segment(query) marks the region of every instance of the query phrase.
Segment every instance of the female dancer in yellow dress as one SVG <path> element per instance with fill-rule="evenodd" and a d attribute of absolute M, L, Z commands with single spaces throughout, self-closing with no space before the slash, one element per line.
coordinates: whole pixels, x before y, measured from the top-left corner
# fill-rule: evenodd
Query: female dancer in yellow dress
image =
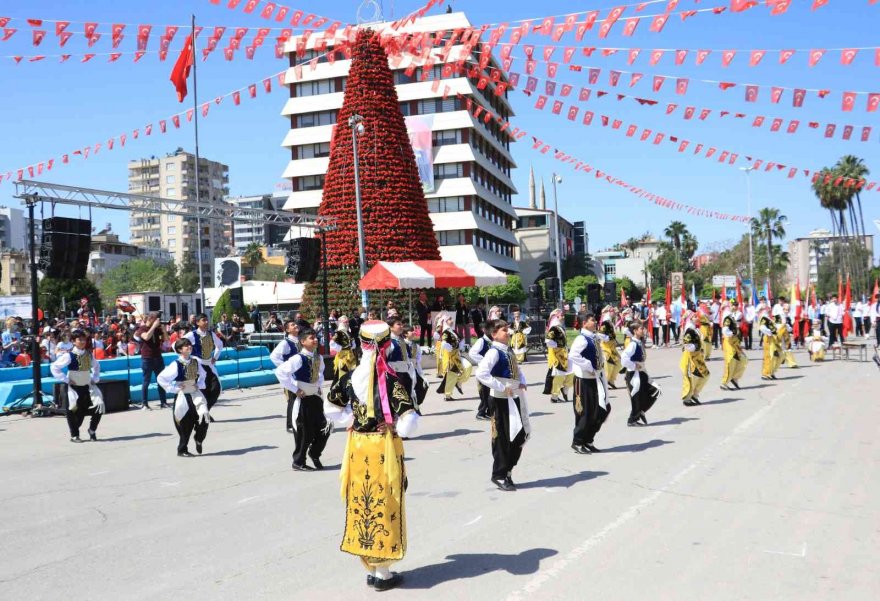
<path fill-rule="evenodd" d="M 783 313 L 777 314 L 776 319 L 776 323 L 780 349 L 780 366 L 783 362 L 788 368 L 799 368 L 795 360 L 792 351 L 792 332 L 789 317 L 789 304 L 783 305 Z"/>
<path fill-rule="evenodd" d="M 758 315 L 759 327 L 759 331 L 762 336 L 763 351 L 762 372 L 762 379 L 767 380 L 776 380 L 775 372 L 778 367 L 780 353 L 779 346 L 779 341 L 775 325 L 769 314 L 769 310 L 765 307 L 760 310 Z"/>
<path fill-rule="evenodd" d="M 569 369 L 567 341 L 564 326 L 564 315 L 562 310 L 556 308 L 548 318 L 548 325 L 545 337 L 545 344 L 547 348 L 548 371 L 545 380 L 544 394 L 549 394 L 551 403 L 568 402 L 568 393 L 574 386 L 574 375 Z"/>
<path fill-rule="evenodd" d="M 521 364 L 525 362 L 527 350 L 527 337 L 531 330 L 526 321 L 521 318 L 521 314 L 518 306 L 515 305 L 511 307 L 512 313 L 509 330 L 511 334 L 510 341 L 510 346 L 518 362 Z"/>
<path fill-rule="evenodd" d="M 605 359 L 605 368 L 606 382 L 609 388 L 616 389 L 616 379 L 622 369 L 622 364 L 618 346 L 614 324 L 616 313 L 613 307 L 606 306 L 602 313 L 600 320 L 599 332 L 597 334 Z"/>
<path fill-rule="evenodd" d="M 740 315 L 737 309 L 738 301 L 732 300 L 729 304 L 725 301 L 720 310 L 722 314 L 722 327 L 721 331 L 723 356 L 725 364 L 720 387 L 725 390 L 730 390 L 729 386 L 732 385 L 736 389 L 740 389 L 739 380 L 744 373 L 748 362 L 747 356 L 742 349 L 743 336 L 740 323 L 738 319 Z"/>
<path fill-rule="evenodd" d="M 682 400 L 684 405 L 692 406 L 701 404 L 698 397 L 709 378 L 709 371 L 705 361 L 702 340 L 702 335 L 699 328 L 700 322 L 700 315 L 694 312 L 686 311 L 683 317 L 684 331 L 682 338 L 682 355 L 680 363 L 683 378 L 682 389 Z"/>
<path fill-rule="evenodd" d="M 814 362 L 824 361 L 828 341 L 827 337 L 823 336 L 820 329 L 820 323 L 818 320 L 813 322 L 813 327 L 812 334 L 806 338 L 805 342 L 810 356 L 810 360 Z"/>
<path fill-rule="evenodd" d="M 454 320 L 452 315 L 446 313 L 444 318 L 437 321 L 442 328 L 440 336 L 440 353 L 438 361 L 438 375 L 443 378 L 436 392 L 443 394 L 446 401 L 452 401 L 452 390 L 457 389 L 461 394 L 463 384 L 469 379 L 472 369 L 471 363 L 462 361 L 460 353 L 461 342 L 454 330 Z"/>

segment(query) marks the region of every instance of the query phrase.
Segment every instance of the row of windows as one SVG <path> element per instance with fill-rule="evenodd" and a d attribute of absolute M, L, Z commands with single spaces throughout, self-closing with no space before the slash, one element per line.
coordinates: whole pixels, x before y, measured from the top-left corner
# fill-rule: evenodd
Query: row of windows
<path fill-rule="evenodd" d="M 338 78 L 326 79 L 302 82 L 294 85 L 292 96 L 299 97 L 305 97 L 333 93 L 340 92 L 344 92 L 347 79 L 346 77 L 340 77 Z"/>
<path fill-rule="evenodd" d="M 448 246 L 468 244 L 466 232 L 464 231 L 458 230 L 456 231 L 447 231 L 435 232 L 435 235 L 440 246 Z"/>
<path fill-rule="evenodd" d="M 479 215 L 483 218 L 507 229 L 511 229 L 512 225 L 512 217 L 484 200 L 477 197 L 473 207 L 473 211 L 475 215 Z"/>
<path fill-rule="evenodd" d="M 292 117 L 294 127 L 312 127 L 330 125 L 335 125 L 338 117 L 338 110 L 328 110 L 302 114 Z"/>
<path fill-rule="evenodd" d="M 444 164 L 434 164 L 433 168 L 435 181 L 437 179 L 464 177 L 465 173 L 464 165 L 460 163 L 446 163 Z"/>
<path fill-rule="evenodd" d="M 511 173 L 510 164 L 506 157 L 496 150 L 494 146 L 485 138 L 476 133 L 470 138 L 471 146 L 479 152 L 485 157 L 497 168 L 510 178 Z"/>
<path fill-rule="evenodd" d="M 505 256 L 513 258 L 514 254 L 514 246 L 490 234 L 478 231 L 474 233 L 474 245 L 480 248 Z"/>
<path fill-rule="evenodd" d="M 322 143 L 308 144 L 294 147 L 294 160 L 301 159 L 322 158 L 330 156 L 330 142 L 324 142 Z"/>
<path fill-rule="evenodd" d="M 453 197 L 429 199 L 427 201 L 429 213 L 459 212 L 467 210 L 468 203 L 468 199 L 462 195 L 457 197 Z"/>
<path fill-rule="evenodd" d="M 509 204 L 512 202 L 512 195 L 509 187 L 484 168 L 478 165 L 473 165 L 471 171 L 471 178 L 478 183 Z"/>

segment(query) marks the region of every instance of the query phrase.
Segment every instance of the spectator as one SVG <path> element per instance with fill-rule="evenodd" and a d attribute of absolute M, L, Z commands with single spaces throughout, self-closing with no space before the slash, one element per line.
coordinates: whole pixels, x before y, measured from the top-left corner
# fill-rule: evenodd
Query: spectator
<path fill-rule="evenodd" d="M 253 304 L 251 308 L 250 318 L 254 327 L 253 333 L 263 333 L 263 327 L 261 314 L 257 305 Z"/>
<path fill-rule="evenodd" d="M 861 337 L 865 335 L 865 332 L 863 324 L 863 320 L 865 313 L 865 304 L 861 301 L 857 301 L 852 308 L 852 315 L 855 327 L 855 335 Z"/>
<path fill-rule="evenodd" d="M 44 335 L 40 344 L 41 348 L 41 353 L 45 359 L 46 359 L 50 362 L 54 362 L 57 357 L 56 352 L 57 342 L 58 338 L 56 332 L 52 331 L 48 331 Z"/>
<path fill-rule="evenodd" d="M 433 311 L 443 311 L 447 310 L 447 303 L 442 295 L 438 295 L 435 300 L 434 306 L 432 307 Z"/>
<path fill-rule="evenodd" d="M 5 367 L 14 366 L 16 357 L 21 352 L 20 343 L 20 335 L 17 329 L 16 320 L 12 317 L 8 317 L 5 323 L 6 328 L 0 337 L 2 341 L 2 354 L 0 354 L 0 367 Z"/>
<path fill-rule="evenodd" d="M 232 325 L 228 320 L 228 314 L 223 313 L 220 320 L 215 324 L 215 330 L 225 345 L 231 344 L 232 334 Z M 193 330 L 191 327 L 189 331 Z"/>
<path fill-rule="evenodd" d="M 477 340 L 483 336 L 483 331 L 482 327 L 487 318 L 485 308 L 484 301 L 480 300 L 476 303 L 476 307 L 470 312 L 470 317 L 475 333 Z"/>
<path fill-rule="evenodd" d="M 468 345 L 470 344 L 470 329 L 469 325 L 470 315 L 469 308 L 463 294 L 459 294 L 454 306 L 455 310 L 455 331 L 461 341 Z"/>
<path fill-rule="evenodd" d="M 63 328 L 61 331 L 60 337 L 56 346 L 56 356 L 66 352 L 70 352 L 74 346 L 70 339 L 70 330 L 67 328 Z"/>
<path fill-rule="evenodd" d="M 238 314 L 234 314 L 232 320 L 232 337 L 230 341 L 230 345 L 233 346 L 240 344 L 243 339 L 245 328 L 245 324 L 242 318 Z"/>
<path fill-rule="evenodd" d="M 306 329 L 310 329 L 311 325 L 305 319 L 301 312 L 297 312 L 295 316 L 295 320 L 301 332 Z"/>
<path fill-rule="evenodd" d="M 150 410 L 148 402 L 148 390 L 153 373 L 157 376 L 165 369 L 161 348 L 165 333 L 157 312 L 151 312 L 147 317 L 144 325 L 136 331 L 134 339 L 140 343 L 141 364 L 143 376 L 142 387 L 142 409 Z M 159 386 L 160 408 L 167 408 L 165 389 Z"/>
<path fill-rule="evenodd" d="M 418 301 L 416 305 L 416 310 L 420 332 L 419 337 L 419 346 L 425 346 L 426 342 L 429 345 L 431 341 L 430 314 L 431 311 L 428 302 L 427 293 L 421 292 L 418 297 Z"/>
<path fill-rule="evenodd" d="M 23 367 L 27 367 L 31 365 L 32 361 L 30 355 L 25 351 L 21 351 L 16 357 L 14 362 L 16 366 Z"/>
<path fill-rule="evenodd" d="M 275 312 L 270 312 L 270 316 L 265 329 L 265 332 L 270 333 L 279 333 L 284 332 L 283 325 Z"/>
<path fill-rule="evenodd" d="M 395 304 L 393 300 L 389 300 L 386 304 L 386 319 L 389 319 L 397 315 L 397 310 L 396 312 Z"/>

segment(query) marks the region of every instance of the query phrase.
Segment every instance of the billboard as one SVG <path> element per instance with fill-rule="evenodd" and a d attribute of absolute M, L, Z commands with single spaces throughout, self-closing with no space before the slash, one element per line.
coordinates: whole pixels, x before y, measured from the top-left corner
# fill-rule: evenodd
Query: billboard
<path fill-rule="evenodd" d="M 225 258 L 215 258 L 215 287 L 227 287 L 240 285 L 241 279 L 241 257 L 227 257 Z"/>
<path fill-rule="evenodd" d="M 408 133 L 415 157 L 420 179 L 424 193 L 429 194 L 435 191 L 433 168 L 433 155 L 432 132 L 434 114 L 416 115 L 404 117 Z"/>

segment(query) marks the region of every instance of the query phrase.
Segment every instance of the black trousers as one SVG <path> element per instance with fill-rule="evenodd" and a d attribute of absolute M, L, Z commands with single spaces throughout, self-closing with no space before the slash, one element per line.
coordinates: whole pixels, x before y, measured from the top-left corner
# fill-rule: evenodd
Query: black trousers
<path fill-rule="evenodd" d="M 625 381 L 631 398 L 631 413 L 628 421 L 633 422 L 638 421 L 639 416 L 650 409 L 656 401 L 658 397 L 658 390 L 649 381 L 649 376 L 644 372 L 628 371 L 625 377 Z M 639 380 L 639 389 L 636 394 L 633 394 L 633 382 L 637 377 Z"/>
<path fill-rule="evenodd" d="M 858 336 L 864 336 L 863 318 L 861 317 L 854 318 L 855 326 L 855 334 Z"/>
<path fill-rule="evenodd" d="M 610 412 L 610 404 L 606 401 L 607 410 L 599 404 L 598 380 L 586 378 L 575 378 L 575 401 L 573 405 L 575 420 L 575 425 L 573 433 L 573 443 L 578 445 L 593 444 L 596 435 L 607 418 Z M 581 412 L 577 411 L 580 404 Z"/>
<path fill-rule="evenodd" d="M 670 341 L 669 332 L 669 325 L 664 323 L 661 327 L 663 332 L 663 344 L 664 344 L 668 345 Z"/>
<path fill-rule="evenodd" d="M 432 337 L 431 333 L 431 329 L 428 322 L 421 323 L 420 321 L 419 325 L 420 331 L 419 342 L 419 346 L 424 346 L 426 341 L 430 344 Z"/>
<path fill-rule="evenodd" d="M 219 398 L 221 392 L 221 388 L 219 380 L 210 367 L 204 366 L 206 372 L 205 383 L 205 388 L 202 392 L 207 401 L 209 411 L 212 408 Z"/>
<path fill-rule="evenodd" d="M 652 328 L 653 332 L 652 337 L 654 346 L 659 346 L 660 342 L 660 337 L 661 329 L 659 325 Z"/>
<path fill-rule="evenodd" d="M 712 327 L 712 342 L 713 348 L 717 349 L 721 341 L 721 328 L 719 324 L 713 322 Z"/>
<path fill-rule="evenodd" d="M 486 416 L 490 416 L 492 413 L 493 405 L 490 401 L 490 389 L 486 386 L 478 382 L 478 392 L 480 401 L 477 412 L 477 415 Z"/>
<path fill-rule="evenodd" d="M 283 390 L 285 398 L 287 402 L 286 417 L 286 428 L 288 431 L 293 429 L 293 421 L 292 416 L 293 408 L 296 397 L 294 393 L 290 391 L 285 388 Z"/>
<path fill-rule="evenodd" d="M 201 422 L 192 400 L 191 394 L 184 394 L 188 407 L 188 411 L 179 424 L 173 417 L 173 410 L 172 413 L 172 418 L 179 436 L 179 440 L 177 450 L 178 453 L 187 452 L 190 438 L 195 432 L 195 442 L 201 443 L 205 440 L 209 426 L 208 422 Z"/>
<path fill-rule="evenodd" d="M 492 450 L 493 460 L 492 479 L 502 479 L 508 476 L 519 461 L 525 441 L 525 429 L 521 430 L 515 437 L 513 441 L 510 441 L 510 428 L 507 398 L 499 399 L 492 396 L 491 400 L 492 414 Z M 519 397 L 513 397 L 518 411 L 520 406 Z"/>
<path fill-rule="evenodd" d="M 842 339 L 841 332 L 842 328 L 842 324 L 837 324 L 828 322 L 829 334 L 829 347 L 834 345 L 838 341 L 838 337 Z"/>
<path fill-rule="evenodd" d="M 747 350 L 751 350 L 753 346 L 753 323 L 747 323 L 747 334 L 744 341 L 745 343 L 745 347 Z"/>
<path fill-rule="evenodd" d="M 295 418 L 296 422 L 296 429 L 294 434 L 295 446 L 292 458 L 295 465 L 304 465 L 307 456 L 313 459 L 318 459 L 325 447 L 330 434 L 326 432 L 327 423 L 323 410 L 323 401 L 319 395 L 302 397 L 299 413 Z"/>
<path fill-rule="evenodd" d="M 75 411 L 67 410 L 66 414 L 66 418 L 71 437 L 79 437 L 80 428 L 87 415 L 90 416 L 89 430 L 96 431 L 103 415 L 98 413 L 94 407 L 90 408 L 91 400 L 89 386 L 77 386 L 69 384 L 70 389 L 74 390 L 78 396 L 78 400 Z"/>

